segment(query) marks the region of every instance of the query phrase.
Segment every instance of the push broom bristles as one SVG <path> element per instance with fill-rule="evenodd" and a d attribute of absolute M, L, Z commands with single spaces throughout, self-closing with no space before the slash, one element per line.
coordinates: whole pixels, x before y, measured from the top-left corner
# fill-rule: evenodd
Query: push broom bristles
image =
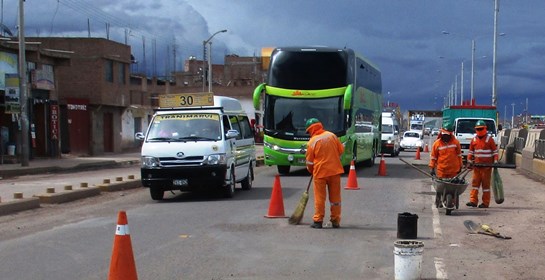
<path fill-rule="evenodd" d="M 305 192 L 303 193 L 298 205 L 297 206 L 294 212 L 290 218 L 289 219 L 289 224 L 296 225 L 300 223 L 303 217 L 306 206 L 309 199 L 309 190 L 313 177 L 314 176 L 311 176 Z"/>
<path fill-rule="evenodd" d="M 296 225 L 300 223 L 303 217 L 306 206 L 307 203 L 309 199 L 309 195 L 308 190 L 303 193 L 303 194 L 299 202 L 299 203 L 291 217 L 289 219 L 289 224 Z"/>

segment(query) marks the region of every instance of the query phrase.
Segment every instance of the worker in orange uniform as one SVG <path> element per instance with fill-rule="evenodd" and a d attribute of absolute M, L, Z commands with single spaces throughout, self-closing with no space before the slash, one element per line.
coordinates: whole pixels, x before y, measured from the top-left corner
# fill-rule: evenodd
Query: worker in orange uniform
<path fill-rule="evenodd" d="M 470 201 L 465 205 L 472 207 L 488 208 L 490 203 L 490 188 L 492 167 L 482 167 L 472 166 L 475 164 L 490 164 L 498 162 L 498 151 L 497 146 L 492 136 L 487 133 L 486 123 L 482 120 L 478 120 L 475 125 L 476 135 L 471 141 L 467 158 L 468 162 L 468 168 L 473 168 L 472 187 L 470 194 Z M 482 203 L 478 205 L 479 187 L 482 187 Z"/>
<path fill-rule="evenodd" d="M 307 170 L 313 175 L 314 185 L 314 203 L 315 213 L 313 217 L 313 221 L 312 228 L 322 228 L 325 211 L 326 189 L 329 197 L 331 215 L 330 219 L 333 228 L 339 228 L 341 219 L 341 194 L 340 179 L 341 175 L 344 171 L 340 158 L 344 151 L 344 147 L 338 139 L 336 135 L 328 131 L 324 130 L 322 123 L 316 118 L 312 118 L 306 121 L 306 130 L 311 136 L 307 146 L 306 155 L 306 162 Z"/>
<path fill-rule="evenodd" d="M 440 179 L 447 178 L 453 178 L 460 172 L 463 165 L 461 147 L 459 141 L 453 136 L 453 125 L 445 121 L 437 139 L 433 144 L 431 150 L 429 166 L 431 175 Z M 436 206 L 441 208 L 441 194 L 436 192 Z"/>

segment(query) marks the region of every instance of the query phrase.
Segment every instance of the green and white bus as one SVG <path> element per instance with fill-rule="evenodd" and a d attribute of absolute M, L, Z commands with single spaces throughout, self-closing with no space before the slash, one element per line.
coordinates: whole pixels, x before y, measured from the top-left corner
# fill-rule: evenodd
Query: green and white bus
<path fill-rule="evenodd" d="M 343 165 L 349 168 L 351 160 L 358 162 L 364 161 L 367 166 L 373 166 L 376 156 L 380 154 L 381 142 L 380 126 L 382 107 L 382 86 L 380 70 L 368 60 L 357 54 L 351 49 L 342 49 L 323 47 L 278 47 L 271 52 L 266 84 L 260 84 L 254 91 L 253 98 L 254 108 L 263 111 L 265 165 L 277 165 L 279 174 L 288 174 L 291 166 L 305 166 L 305 149 L 310 136 L 305 130 L 305 123 L 310 118 L 318 118 L 327 130 L 336 134 L 346 148 L 341 158 Z"/>

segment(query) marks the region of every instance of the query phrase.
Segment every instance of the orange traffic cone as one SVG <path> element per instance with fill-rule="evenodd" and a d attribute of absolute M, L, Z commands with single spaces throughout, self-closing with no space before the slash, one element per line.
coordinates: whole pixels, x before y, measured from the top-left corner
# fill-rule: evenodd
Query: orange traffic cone
<path fill-rule="evenodd" d="M 135 263 L 129 231 L 126 213 L 125 211 L 120 211 L 118 215 L 118 220 L 114 240 L 112 255 L 108 280 L 137 280 L 137 275 Z"/>
<path fill-rule="evenodd" d="M 345 189 L 350 190 L 356 190 L 360 189 L 358 186 L 356 173 L 355 169 L 355 165 L 353 160 L 352 160 L 350 165 L 350 169 L 347 184 L 345 188 Z"/>
<path fill-rule="evenodd" d="M 428 153 L 429 151 L 428 144 L 426 143 L 425 145 L 424 152 Z"/>
<path fill-rule="evenodd" d="M 388 175 L 386 173 L 386 166 L 385 161 L 382 153 L 381 155 L 381 160 L 379 166 L 378 175 L 380 176 L 384 176 Z"/>
<path fill-rule="evenodd" d="M 268 213 L 265 217 L 268 218 L 287 218 L 284 211 L 283 197 L 280 183 L 280 179 L 279 175 L 276 175 L 271 195 L 270 203 Z"/>
<path fill-rule="evenodd" d="M 420 160 L 421 159 L 420 156 L 420 147 L 417 147 L 415 158 L 416 160 Z"/>

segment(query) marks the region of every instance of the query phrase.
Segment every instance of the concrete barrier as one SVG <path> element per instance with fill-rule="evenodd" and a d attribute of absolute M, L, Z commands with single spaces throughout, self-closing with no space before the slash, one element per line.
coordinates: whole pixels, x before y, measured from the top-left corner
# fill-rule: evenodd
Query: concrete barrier
<path fill-rule="evenodd" d="M 100 188 L 82 188 L 75 190 L 69 190 L 62 192 L 57 193 L 53 192 L 53 193 L 48 192 L 44 194 L 36 195 L 39 199 L 40 203 L 47 204 L 57 204 L 69 202 L 98 195 L 100 194 Z"/>
<path fill-rule="evenodd" d="M 87 183 L 81 183 L 81 189 L 66 190 L 72 188 L 72 186 L 64 186 L 65 191 L 59 192 L 55 192 L 55 188 L 50 187 L 46 189 L 44 194 L 35 195 L 31 198 L 23 198 L 23 193 L 14 193 L 14 198 L 18 198 L 16 200 L 0 203 L 0 216 L 14 213 L 16 212 L 28 210 L 40 207 L 40 204 L 59 204 L 64 203 L 99 195 L 102 192 L 111 192 L 137 188 L 142 186 L 140 178 L 136 178 L 133 174 L 128 178 L 134 178 L 127 181 L 121 181 L 108 184 L 103 184 L 96 187 L 89 187 Z"/>
<path fill-rule="evenodd" d="M 3 215 L 7 215 L 22 211 L 30 210 L 32 209 L 39 208 L 40 206 L 40 202 L 39 198 L 35 197 L 31 197 L 33 198 L 24 198 L 12 201 L 0 203 L 0 216 Z"/>

